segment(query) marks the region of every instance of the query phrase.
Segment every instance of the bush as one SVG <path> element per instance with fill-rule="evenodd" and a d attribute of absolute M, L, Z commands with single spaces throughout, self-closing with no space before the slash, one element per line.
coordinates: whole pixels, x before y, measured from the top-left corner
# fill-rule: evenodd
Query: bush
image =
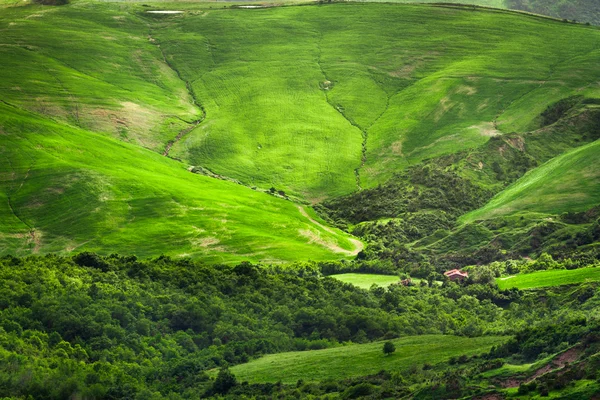
<path fill-rule="evenodd" d="M 393 342 L 389 341 L 387 341 L 386 343 L 385 341 L 383 348 L 383 352 L 385 355 L 389 355 L 395 352 L 396 348 Z"/>

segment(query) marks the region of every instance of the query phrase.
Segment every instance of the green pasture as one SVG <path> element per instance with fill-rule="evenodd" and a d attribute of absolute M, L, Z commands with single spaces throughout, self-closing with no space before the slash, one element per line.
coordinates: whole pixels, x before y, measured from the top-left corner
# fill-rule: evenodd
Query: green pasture
<path fill-rule="evenodd" d="M 542 271 L 526 274 L 522 274 L 506 277 L 497 278 L 496 283 L 501 290 L 513 288 L 524 289 L 528 289 L 566 285 L 600 281 L 600 267 L 594 267 L 592 268 L 584 268 L 572 270 L 554 270 Z"/>
<path fill-rule="evenodd" d="M 389 4 L 334 4 L 310 7 L 288 7 L 197 12 L 173 17 L 155 17 L 154 34 L 173 64 L 191 84 L 207 113 L 207 120 L 174 147 L 173 155 L 257 186 L 272 186 L 315 200 L 346 193 L 358 189 L 354 170 L 359 167 L 359 185 L 364 188 L 386 180 L 395 172 L 423 159 L 481 145 L 493 135 L 536 128 L 537 116 L 549 105 L 574 93 L 598 97 L 598 29 L 512 13 L 477 9 Z M 362 154 L 363 137 L 366 153 Z"/>
<path fill-rule="evenodd" d="M 350 345 L 322 350 L 284 353 L 268 355 L 245 364 L 234 366 L 231 370 L 240 382 L 247 381 L 252 383 L 281 382 L 291 384 L 300 379 L 307 381 L 316 381 L 337 380 L 377 373 L 382 370 L 390 371 L 407 369 L 411 366 L 427 363 L 432 364 L 443 362 L 454 356 L 479 354 L 488 351 L 493 346 L 499 345 L 506 341 L 506 337 L 479 337 L 473 338 L 439 335 L 423 335 L 392 340 L 396 347 L 396 352 L 389 356 L 382 354 L 383 342 Z"/>
<path fill-rule="evenodd" d="M 212 262 L 231 262 L 245 260 L 280 262 L 301 258 L 318 260 L 346 257 L 356 253 L 358 244 L 350 241 L 350 236 L 340 231 L 323 226 L 312 212 L 301 212 L 300 205 L 239 185 L 190 173 L 179 163 L 148 150 L 63 124 L 54 122 L 0 103 L 0 192 L 4 201 L 0 202 L 0 254 L 90 251 L 155 256 L 163 254 L 179 257 L 190 256 Z"/>
<path fill-rule="evenodd" d="M 570 151 L 549 161 L 541 166 L 530 171 L 512 185 L 497 195 L 484 206 L 462 217 L 461 221 L 465 223 L 507 215 L 522 213 L 539 213 L 558 214 L 568 211 L 584 211 L 600 203 L 600 170 L 598 166 L 598 160 L 600 156 L 600 140 Z"/>
<path fill-rule="evenodd" d="M 329 277 L 354 285 L 363 289 L 369 289 L 372 285 L 376 285 L 382 287 L 386 287 L 392 284 L 399 283 L 400 279 L 398 276 L 392 275 L 368 274 L 358 273 L 346 273 L 342 274 L 329 275 Z"/>
<path fill-rule="evenodd" d="M 359 245 L 301 213 L 295 204 L 258 192 L 271 188 L 314 202 L 384 182 L 397 171 L 423 159 L 484 144 L 493 135 L 536 128 L 538 114 L 555 101 L 575 93 L 590 97 L 599 96 L 600 30 L 497 10 L 398 4 L 335 4 L 257 9 L 213 8 L 187 2 L 184 14 L 165 16 L 145 13 L 149 8 L 133 2 L 77 1 L 62 7 L 3 7 L 0 16 L 0 123 L 0 181 L 3 216 L 0 232 L 3 253 L 94 250 L 101 252 L 188 255 L 219 263 L 242 259 L 277 261 L 345 257 L 355 254 Z M 217 174 L 240 180 L 246 187 L 187 173 L 189 166 L 201 166 Z M 593 171 L 577 185 L 588 182 L 580 207 L 596 199 Z M 173 160 L 160 155 L 177 138 L 169 154 Z M 581 149 L 588 159 L 596 146 Z"/>

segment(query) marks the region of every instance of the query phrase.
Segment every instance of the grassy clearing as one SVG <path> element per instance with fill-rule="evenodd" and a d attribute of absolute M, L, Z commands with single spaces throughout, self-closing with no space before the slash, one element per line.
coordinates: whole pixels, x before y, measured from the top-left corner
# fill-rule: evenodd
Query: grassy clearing
<path fill-rule="evenodd" d="M 354 285 L 363 289 L 368 289 L 374 284 L 381 287 L 386 287 L 390 285 L 395 283 L 399 283 L 400 280 L 398 276 L 392 275 L 369 274 L 355 273 L 347 273 L 341 274 L 330 275 L 330 277 L 341 281 L 347 283 Z"/>
<path fill-rule="evenodd" d="M 465 215 L 460 220 L 465 223 L 518 213 L 541 213 L 558 214 L 568 211 L 584 211 L 592 207 L 600 202 L 600 171 L 597 166 L 597 161 L 600 154 L 600 141 L 597 141 L 573 150 L 553 159 L 528 173 L 508 188 L 501 192 L 483 207 Z"/>
<path fill-rule="evenodd" d="M 518 275 L 507 277 L 497 278 L 496 282 L 501 290 L 513 288 L 527 289 L 565 285 L 600 281 L 600 266 L 593 268 L 586 268 L 571 270 L 555 270 L 543 271 L 527 274 Z"/>
<path fill-rule="evenodd" d="M 177 162 L 150 151 L 76 128 L 46 120 L 28 112 L 18 110 L 0 103 L 0 190 L 4 200 L 0 204 L 0 254 L 19 254 L 92 250 L 100 253 L 115 252 L 145 256 L 167 255 L 196 257 L 211 262 L 231 262 L 243 260 L 286 261 L 298 259 L 300 254 L 307 259 L 333 259 L 346 256 L 356 248 L 347 234 L 322 226 L 314 215 L 310 218 L 299 210 L 297 204 L 235 184 L 190 173 Z"/>
<path fill-rule="evenodd" d="M 295 383 L 299 378 L 308 381 L 324 381 L 330 379 L 336 380 L 376 373 L 381 370 L 400 370 L 425 363 L 435 364 L 463 354 L 472 355 L 488 351 L 493 346 L 503 343 L 506 339 L 502 337 L 482 337 L 472 338 L 438 335 L 423 335 L 425 336 L 408 337 L 394 340 L 396 351 L 392 356 L 384 356 L 382 350 L 383 342 L 352 345 L 322 350 L 284 353 L 266 356 L 248 363 L 236 366 L 231 369 L 240 381 L 248 381 L 254 383 L 274 382 Z"/>

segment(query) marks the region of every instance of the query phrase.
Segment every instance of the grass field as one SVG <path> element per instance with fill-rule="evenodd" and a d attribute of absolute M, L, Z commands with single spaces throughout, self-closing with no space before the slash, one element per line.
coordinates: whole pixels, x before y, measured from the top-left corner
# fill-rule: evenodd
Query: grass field
<path fill-rule="evenodd" d="M 454 356 L 479 354 L 488 351 L 493 346 L 503 343 L 507 339 L 503 337 L 482 337 L 472 338 L 437 335 L 425 335 L 392 340 L 396 346 L 396 352 L 388 357 L 382 353 L 383 342 L 360 344 L 315 351 L 294 352 L 269 355 L 245 364 L 234 366 L 231 370 L 241 382 L 246 381 L 254 383 L 274 382 L 295 383 L 299 378 L 308 381 L 324 381 L 330 379 L 336 380 L 377 373 L 381 370 L 393 371 L 406 369 L 413 365 L 420 365 L 426 363 L 434 364 L 445 361 Z"/>
<path fill-rule="evenodd" d="M 369 274 L 355 273 L 347 273 L 343 274 L 339 274 L 331 275 L 329 277 L 342 281 L 342 282 L 351 284 L 364 289 L 368 289 L 374 284 L 381 287 L 386 287 L 390 285 L 395 283 L 399 283 L 400 280 L 398 276 L 392 275 Z"/>
<path fill-rule="evenodd" d="M 497 278 L 496 282 L 499 288 L 503 290 L 512 288 L 527 289 L 565 285 L 600 281 L 600 266 L 593 268 L 586 268 L 571 270 L 554 270 L 542 271 L 528 274 L 524 274 L 507 277 Z"/>
<path fill-rule="evenodd" d="M 312 211 L 305 209 L 301 212 L 297 204 L 235 184 L 190 173 L 179 163 L 148 150 L 62 124 L 47 120 L 0 103 L 0 187 L 3 199 L 0 203 L 0 254 L 19 254 L 92 250 L 101 253 L 117 252 L 142 256 L 170 255 L 175 256 L 191 256 L 211 262 L 230 262 L 243 260 L 286 261 L 298 259 L 299 255 L 308 259 L 332 259 L 349 256 L 357 248 L 348 235 L 322 225 Z"/>
<path fill-rule="evenodd" d="M 233 176 L 247 183 L 278 188 L 313 199 L 346 193 L 357 188 L 353 171 L 362 164 L 359 180 L 363 188 L 386 180 L 392 173 L 422 159 L 479 145 L 501 132 L 529 130 L 536 122 L 536 118 L 549 104 L 574 93 L 598 97 L 597 66 L 600 56 L 595 43 L 599 30 L 505 12 L 423 6 L 379 4 L 336 4 L 317 7 L 290 7 L 255 10 L 232 10 L 163 18 L 153 33 L 173 63 L 190 83 L 207 110 L 207 120 L 174 147 L 174 154 L 194 164 L 203 164 L 222 174 Z M 436 26 L 424 36 L 423 26 Z M 360 156 L 363 137 L 366 152 Z M 362 22 L 354 23 L 359 14 Z M 552 43 L 542 38 L 553 37 Z"/>
<path fill-rule="evenodd" d="M 541 213 L 558 214 L 568 211 L 584 211 L 600 203 L 600 170 L 597 162 L 600 156 L 600 140 L 575 149 L 553 159 L 528 173 L 512 185 L 497 195 L 483 207 L 465 215 L 461 218 L 461 222 L 469 222 L 520 213 Z"/>
<path fill-rule="evenodd" d="M 480 145 L 498 133 L 530 129 L 545 106 L 573 93 L 600 98 L 599 29 L 501 11 L 425 5 L 379 4 L 338 4 L 258 9 L 209 8 L 200 3 L 185 3 L 186 13 L 168 16 L 146 14 L 148 8 L 136 3 L 76 1 L 63 7 L 3 7 L 0 16 L 0 68 L 1 110 L 0 138 L 3 214 L 1 230 L 4 253 L 90 250 L 197 256 L 213 262 L 248 258 L 253 260 L 326 259 L 351 255 L 358 249 L 348 236 L 328 229 L 303 215 L 296 205 L 235 185 L 190 174 L 184 170 L 193 164 L 261 189 L 275 188 L 314 202 L 386 181 L 395 172 L 423 159 Z M 168 155 L 182 162 L 159 156 L 174 142 Z"/>

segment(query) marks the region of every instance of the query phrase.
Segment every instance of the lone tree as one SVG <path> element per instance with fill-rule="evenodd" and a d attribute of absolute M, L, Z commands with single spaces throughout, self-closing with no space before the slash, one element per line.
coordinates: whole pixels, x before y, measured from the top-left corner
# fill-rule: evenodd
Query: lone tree
<path fill-rule="evenodd" d="M 221 368 L 213 384 L 212 388 L 212 392 L 218 394 L 225 394 L 233 387 L 237 384 L 236 378 L 234 374 L 230 372 L 228 368 Z"/>
<path fill-rule="evenodd" d="M 395 352 L 396 348 L 393 342 L 389 341 L 387 341 L 386 343 L 385 341 L 383 348 L 383 352 L 385 355 L 389 355 Z"/>

